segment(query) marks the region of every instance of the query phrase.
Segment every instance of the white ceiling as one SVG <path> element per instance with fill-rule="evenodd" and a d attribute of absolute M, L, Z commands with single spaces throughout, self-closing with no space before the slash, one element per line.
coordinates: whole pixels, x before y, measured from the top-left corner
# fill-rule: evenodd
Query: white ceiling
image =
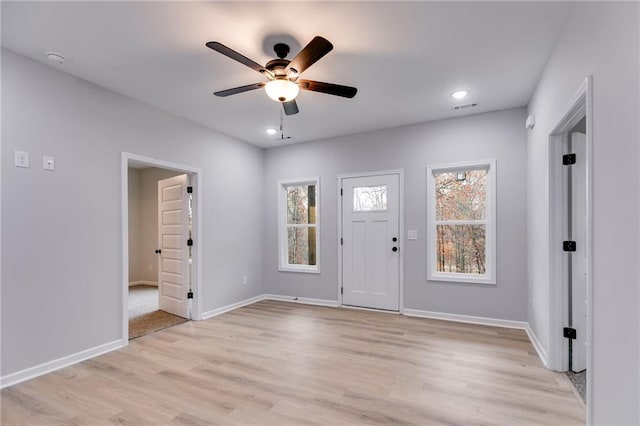
<path fill-rule="evenodd" d="M 261 147 L 269 147 L 513 107 L 526 105 L 572 5 L 564 2 L 176 2 L 2 2 L 2 46 L 86 80 Z M 297 100 L 301 113 L 285 118 L 285 132 L 293 138 L 286 141 L 266 134 L 263 129 L 279 125 L 281 107 L 259 90 L 222 98 L 214 96 L 212 92 L 264 80 L 260 74 L 204 46 L 207 41 L 218 41 L 262 64 L 275 57 L 271 49 L 274 41 L 288 41 L 292 48 L 289 60 L 317 34 L 332 41 L 335 49 L 304 73 L 304 78 L 358 87 L 358 94 L 352 99 L 302 91 Z M 454 111 L 450 93 L 462 87 L 471 93 L 462 103 L 477 102 L 478 107 L 462 112 Z M 44 53 L 48 51 L 60 52 L 70 60 L 64 65 L 50 65 Z"/>

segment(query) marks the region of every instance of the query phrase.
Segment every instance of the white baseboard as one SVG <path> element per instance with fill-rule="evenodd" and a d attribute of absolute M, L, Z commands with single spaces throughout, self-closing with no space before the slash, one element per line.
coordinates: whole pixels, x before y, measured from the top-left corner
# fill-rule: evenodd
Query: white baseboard
<path fill-rule="evenodd" d="M 303 297 L 287 296 L 271 294 L 264 294 L 263 299 L 269 300 L 280 301 L 313 305 L 333 307 L 341 306 L 338 301 L 323 299 L 307 298 Z"/>
<path fill-rule="evenodd" d="M 525 329 L 528 336 L 538 355 L 545 367 L 549 368 L 548 360 L 548 356 L 543 346 L 533 331 L 528 323 L 527 324 Z"/>
<path fill-rule="evenodd" d="M 245 306 L 264 300 L 264 295 L 260 295 L 251 298 L 211 310 L 203 312 L 201 316 L 202 321 L 213 317 L 239 308 Z"/>
<path fill-rule="evenodd" d="M 409 316 L 443 320 L 457 322 L 485 325 L 526 330 L 528 326 L 528 323 L 524 321 L 516 321 L 483 317 L 463 315 L 411 309 L 405 308 L 403 314 Z"/>
<path fill-rule="evenodd" d="M 137 281 L 129 282 L 129 287 L 135 286 L 138 285 L 147 285 L 154 286 L 158 287 L 158 283 L 153 281 L 149 281 L 139 280 L 141 281 Z"/>
<path fill-rule="evenodd" d="M 22 382 L 83 361 L 126 346 L 126 343 L 119 339 L 114 341 L 97 346 L 77 353 L 66 356 L 10 374 L 0 377 L 0 389 Z"/>

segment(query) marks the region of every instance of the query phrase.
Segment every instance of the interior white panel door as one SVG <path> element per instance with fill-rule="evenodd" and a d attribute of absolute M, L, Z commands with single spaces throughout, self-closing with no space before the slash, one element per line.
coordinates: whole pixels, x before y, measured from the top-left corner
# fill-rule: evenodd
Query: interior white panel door
<path fill-rule="evenodd" d="M 343 290 L 342 303 L 346 305 L 396 311 L 399 309 L 399 251 L 400 247 L 399 222 L 399 175 L 395 174 L 381 175 L 342 179 L 342 195 L 343 281 Z"/>
<path fill-rule="evenodd" d="M 587 271 L 586 246 L 587 238 L 586 215 L 586 135 L 579 133 L 572 133 L 571 137 L 572 145 L 572 152 L 576 154 L 576 163 L 571 165 L 572 207 L 572 237 L 576 242 L 576 251 L 571 254 L 572 258 L 572 321 L 573 327 L 576 331 L 576 338 L 572 346 L 572 369 L 576 372 L 586 369 L 587 339 L 587 281 L 586 277 Z"/>
<path fill-rule="evenodd" d="M 188 314 L 188 255 L 187 244 L 189 224 L 187 188 L 187 174 L 158 181 L 158 246 L 160 250 L 158 267 L 159 299 L 159 309 L 186 318 Z"/>

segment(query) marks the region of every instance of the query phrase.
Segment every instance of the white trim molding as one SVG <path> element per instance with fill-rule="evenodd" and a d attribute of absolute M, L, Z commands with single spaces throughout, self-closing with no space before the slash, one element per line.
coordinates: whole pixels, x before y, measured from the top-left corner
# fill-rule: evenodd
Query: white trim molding
<path fill-rule="evenodd" d="M 0 377 L 0 389 L 35 378 L 39 376 L 43 375 L 103 354 L 126 346 L 126 344 L 120 339 L 110 342 L 69 355 L 50 361 L 13 373 Z"/>
<path fill-rule="evenodd" d="M 128 169 L 130 164 L 141 164 L 178 171 L 190 175 L 190 184 L 194 189 L 193 209 L 194 213 L 193 220 L 194 241 L 193 252 L 194 269 L 192 271 L 192 281 L 195 308 L 191 318 L 197 320 L 202 318 L 203 289 L 203 202 L 203 170 L 197 167 L 175 163 L 163 160 L 122 151 L 121 156 L 121 227 L 122 279 L 122 302 L 121 339 L 125 347 L 128 343 L 128 324 L 129 320 L 127 307 L 128 301 L 129 282 L 128 211 Z"/>
<path fill-rule="evenodd" d="M 525 329 L 529 338 L 537 353 L 543 364 L 547 368 L 549 368 L 548 358 L 547 353 L 537 336 L 533 330 L 527 322 Z"/>
<path fill-rule="evenodd" d="M 234 303 L 218 308 L 211 310 L 203 312 L 201 318 L 203 320 L 209 319 L 227 312 L 264 300 L 264 295 L 260 295 Z"/>
<path fill-rule="evenodd" d="M 405 308 L 404 315 L 408 316 L 425 318 L 442 320 L 456 322 L 484 325 L 526 330 L 528 326 L 528 323 L 524 321 L 520 321 L 508 320 L 484 317 L 455 314 L 421 310 Z"/>
<path fill-rule="evenodd" d="M 497 225 L 496 216 L 497 203 L 496 198 L 497 187 L 496 170 L 496 158 L 482 160 L 432 165 L 426 165 L 427 209 L 426 215 L 427 225 L 427 281 L 433 281 L 493 285 L 497 283 L 496 275 L 497 239 L 496 229 Z M 438 221 L 436 211 L 436 184 L 435 175 L 443 173 L 474 171 L 475 170 L 486 170 L 486 212 L 484 220 L 460 220 Z M 438 224 L 457 226 L 464 225 L 485 225 L 485 274 L 481 274 L 446 272 L 439 272 L 436 267 L 437 259 L 436 231 Z"/>
<path fill-rule="evenodd" d="M 129 287 L 140 285 L 146 285 L 158 287 L 158 282 L 141 280 L 137 280 L 139 281 L 135 281 L 129 282 Z"/>
<path fill-rule="evenodd" d="M 320 273 L 320 254 L 321 250 L 320 233 L 320 212 L 321 208 L 320 185 L 320 176 L 314 176 L 295 179 L 278 180 L 277 208 L 278 226 L 277 225 L 279 251 L 278 252 L 278 271 L 283 272 Z M 313 184 L 315 188 L 315 223 L 293 224 L 287 222 L 287 210 L 288 197 L 287 188 L 299 186 L 308 186 Z M 294 264 L 290 264 L 288 257 L 289 250 L 287 232 L 290 227 L 298 227 L 310 229 L 315 227 L 316 256 L 315 265 Z"/>

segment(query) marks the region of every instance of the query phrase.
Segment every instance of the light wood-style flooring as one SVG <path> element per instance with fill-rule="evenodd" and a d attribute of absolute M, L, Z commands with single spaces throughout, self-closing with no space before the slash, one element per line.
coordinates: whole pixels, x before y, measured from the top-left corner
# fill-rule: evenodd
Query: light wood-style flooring
<path fill-rule="evenodd" d="M 524 331 L 409 317 L 370 311 L 312 306 L 283 302 L 263 301 L 207 320 L 185 323 L 132 341 L 128 347 L 5 389 L 1 393 L 1 425 L 39 425 L 58 424 L 81 425 L 124 424 L 214 425 L 353 425 L 357 424 L 476 425 L 560 425 L 585 424 L 584 412 L 564 375 L 549 371 L 542 365 Z"/>

